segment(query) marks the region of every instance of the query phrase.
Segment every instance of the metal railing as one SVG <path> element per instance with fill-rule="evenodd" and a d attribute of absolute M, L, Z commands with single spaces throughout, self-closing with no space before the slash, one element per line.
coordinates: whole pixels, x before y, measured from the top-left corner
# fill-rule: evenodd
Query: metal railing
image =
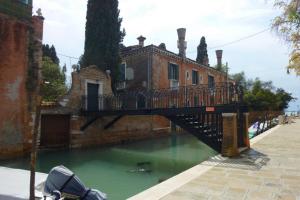
<path fill-rule="evenodd" d="M 212 88 L 207 85 L 190 86 L 184 87 L 150 90 L 142 89 L 130 90 L 126 90 L 116 94 L 103 95 L 97 96 L 82 96 L 81 109 L 84 111 L 96 111 L 119 110 L 127 110 L 150 109 L 177 108 L 208 106 L 242 103 L 242 87 L 235 85 L 219 84 Z"/>
<path fill-rule="evenodd" d="M 32 13 L 32 1 L 30 0 L 26 1 L 20 0 L 0 0 L 0 13 L 2 13 L 11 16 L 17 17 L 18 19 L 25 20 L 27 21 L 31 19 Z"/>

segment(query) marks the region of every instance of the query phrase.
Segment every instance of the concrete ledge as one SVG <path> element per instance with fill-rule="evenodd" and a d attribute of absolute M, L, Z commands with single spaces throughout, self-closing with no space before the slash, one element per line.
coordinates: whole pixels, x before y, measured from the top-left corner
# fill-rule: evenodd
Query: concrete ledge
<path fill-rule="evenodd" d="M 0 167 L 0 178 L 1 176 L 0 183 L 1 187 L 0 188 L 0 199 L 17 200 L 22 200 L 29 199 L 29 191 L 30 175 L 30 171 L 26 170 L 8 168 L 4 167 Z M 35 179 L 36 186 L 40 184 L 46 180 L 47 176 L 47 174 L 41 173 L 36 172 Z M 42 194 L 36 192 L 36 196 L 38 196 L 42 197 Z"/>

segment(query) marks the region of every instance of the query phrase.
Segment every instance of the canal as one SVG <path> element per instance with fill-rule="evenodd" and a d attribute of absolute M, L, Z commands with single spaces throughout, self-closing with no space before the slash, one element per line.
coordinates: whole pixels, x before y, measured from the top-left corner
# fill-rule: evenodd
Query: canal
<path fill-rule="evenodd" d="M 95 188 L 106 193 L 111 200 L 122 200 L 134 195 L 171 177 L 203 161 L 216 154 L 216 152 L 192 136 L 187 134 L 181 134 L 168 137 L 148 140 L 106 148 L 92 148 L 75 150 L 46 151 L 38 153 L 37 171 L 48 173 L 51 168 L 58 165 L 63 165 L 75 172 L 87 187 Z M 29 158 L 20 158 L 15 160 L 1 161 L 0 165 L 15 168 L 29 169 Z"/>

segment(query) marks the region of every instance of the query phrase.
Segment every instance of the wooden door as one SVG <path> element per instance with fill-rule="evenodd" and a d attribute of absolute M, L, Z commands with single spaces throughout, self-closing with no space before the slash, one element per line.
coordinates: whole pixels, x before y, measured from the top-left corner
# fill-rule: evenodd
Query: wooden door
<path fill-rule="evenodd" d="M 43 147 L 49 148 L 50 147 L 67 147 L 69 146 L 70 134 L 70 116 L 68 115 L 42 115 L 41 120 L 41 131 L 40 146 Z"/>

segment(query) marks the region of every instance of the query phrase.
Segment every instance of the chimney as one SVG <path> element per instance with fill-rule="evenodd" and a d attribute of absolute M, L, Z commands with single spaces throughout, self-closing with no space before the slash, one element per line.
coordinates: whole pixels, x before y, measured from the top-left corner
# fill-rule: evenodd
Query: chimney
<path fill-rule="evenodd" d="M 218 66 L 222 66 L 222 58 L 223 50 L 216 50 L 217 64 Z"/>
<path fill-rule="evenodd" d="M 141 36 L 137 38 L 139 42 L 139 46 L 142 47 L 144 47 L 144 41 L 147 39 L 141 35 Z"/>
<path fill-rule="evenodd" d="M 179 55 L 184 58 L 186 57 L 186 53 L 187 43 L 185 40 L 186 30 L 185 28 L 179 28 L 178 30 L 177 28 L 178 38 L 177 44 L 179 51 Z"/>

